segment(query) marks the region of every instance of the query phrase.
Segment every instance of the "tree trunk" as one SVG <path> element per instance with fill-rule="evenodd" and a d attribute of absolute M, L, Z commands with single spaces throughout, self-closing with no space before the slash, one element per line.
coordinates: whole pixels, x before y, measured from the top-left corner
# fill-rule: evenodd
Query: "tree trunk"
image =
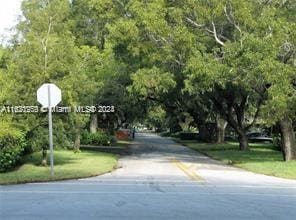
<path fill-rule="evenodd" d="M 208 138 L 208 132 L 206 124 L 199 124 L 198 126 L 199 134 L 199 138 L 201 141 L 205 141 L 206 142 Z"/>
<path fill-rule="evenodd" d="M 92 114 L 91 114 L 90 129 L 90 133 L 95 133 L 97 132 L 98 124 L 98 118 L 96 113 Z"/>
<path fill-rule="evenodd" d="M 208 132 L 206 124 L 205 117 L 202 116 L 204 115 L 200 115 L 196 113 L 194 115 L 193 113 L 193 118 L 196 125 L 198 129 L 198 138 L 200 141 L 204 141 L 206 142 L 208 138 Z"/>
<path fill-rule="evenodd" d="M 216 121 L 217 127 L 217 138 L 216 142 L 219 143 L 217 144 L 224 143 L 225 135 L 225 131 L 227 124 L 227 122 L 222 118 L 218 116 L 217 117 Z"/>
<path fill-rule="evenodd" d="M 169 125 L 170 133 L 174 133 L 182 131 L 182 129 L 179 124 L 178 121 L 178 119 L 177 118 L 173 118 Z"/>
<path fill-rule="evenodd" d="M 48 148 L 44 147 L 42 149 L 42 158 L 41 165 L 43 166 L 47 166 L 47 149 Z"/>
<path fill-rule="evenodd" d="M 80 150 L 80 133 L 79 132 L 75 135 L 74 150 L 75 152 L 79 152 Z"/>
<path fill-rule="evenodd" d="M 284 156 L 284 160 L 287 161 L 292 160 L 296 160 L 296 151 L 295 134 L 293 129 L 292 122 L 288 117 L 284 117 L 280 122 L 281 134 L 281 142 Z"/>
<path fill-rule="evenodd" d="M 246 135 L 246 133 L 243 129 L 238 132 L 239 134 L 238 133 L 239 137 L 238 135 L 239 144 L 239 148 L 241 151 L 245 151 L 249 150 L 248 139 Z"/>

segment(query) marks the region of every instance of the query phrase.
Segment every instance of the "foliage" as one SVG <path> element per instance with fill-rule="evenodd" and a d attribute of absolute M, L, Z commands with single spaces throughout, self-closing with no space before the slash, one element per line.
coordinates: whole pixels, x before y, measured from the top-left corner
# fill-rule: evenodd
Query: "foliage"
<path fill-rule="evenodd" d="M 190 0 L 178 1 L 156 0 L 147 1 L 67 0 L 24 0 L 22 6 L 24 18 L 18 25 L 18 35 L 10 48 L 0 48 L 0 105 L 37 105 L 35 94 L 39 86 L 47 81 L 57 84 L 63 91 L 62 106 L 93 105 L 113 105 L 116 112 L 95 114 L 98 126 L 110 131 L 119 128 L 122 124 L 143 121 L 160 128 L 168 127 L 171 132 L 190 130 L 193 125 L 201 132 L 207 124 L 215 124 L 217 118 L 225 119 L 241 139 L 241 149 L 249 149 L 245 133 L 257 121 L 271 126 L 287 118 L 295 124 L 296 107 L 295 82 L 295 48 L 296 30 L 294 13 L 296 5 L 291 1 L 268 1 L 220 0 L 202 1 Z M 55 139 L 57 146 L 64 147 L 75 144 L 78 149 L 80 133 L 90 124 L 90 114 L 71 113 L 54 115 Z M 11 120 L 25 131 L 31 150 L 46 149 L 47 129 L 46 114 L 27 114 L 1 115 L 6 120 Z M 105 137 L 93 137 L 98 143 Z"/>
<path fill-rule="evenodd" d="M 164 130 L 166 126 L 165 118 L 166 114 L 165 110 L 160 106 L 152 106 L 148 111 L 147 119 L 146 120 L 146 124 L 150 126 L 148 127 L 152 127 L 156 128 L 157 133 L 158 132 Z"/>
<path fill-rule="evenodd" d="M 198 134 L 195 132 L 180 132 L 179 134 L 179 138 L 182 140 L 197 140 L 198 138 Z"/>
<path fill-rule="evenodd" d="M 135 92 L 139 94 L 141 96 L 147 98 L 155 99 L 169 91 L 169 89 L 173 88 L 176 84 L 173 78 L 173 75 L 167 72 L 164 72 L 160 69 L 154 66 L 150 69 L 145 68 L 139 70 L 133 75 L 131 77 L 134 83 L 132 87 L 130 89 Z"/>
<path fill-rule="evenodd" d="M 10 125 L 4 124 L 2 124 L 0 132 L 0 172 L 4 172 L 16 166 L 20 161 L 24 152 L 26 144 L 24 135 L 25 134 L 20 131 L 14 128 Z"/>
<path fill-rule="evenodd" d="M 181 127 L 183 132 L 189 132 L 193 129 L 194 129 L 191 125 L 191 124 L 194 120 L 192 116 L 187 112 L 185 112 L 181 115 L 182 117 L 182 119 L 180 123 L 179 121 L 180 127 Z"/>
<path fill-rule="evenodd" d="M 86 131 L 81 134 L 81 143 L 87 145 L 107 146 L 110 146 L 113 140 L 112 137 L 107 134 L 103 132 L 90 133 Z"/>
<path fill-rule="evenodd" d="M 186 90 L 193 94 L 201 94 L 206 93 L 215 106 L 216 110 L 237 132 L 241 141 L 240 149 L 248 149 L 245 133 L 256 120 L 260 117 L 272 124 L 282 119 L 286 114 L 295 115 L 295 109 L 292 103 L 295 91 L 293 84 L 295 73 L 290 65 L 295 53 L 293 49 L 295 44 L 291 38 L 294 34 L 293 29 L 294 24 L 282 14 L 286 7 L 282 5 L 275 6 L 274 3 L 250 2 L 238 0 L 234 1 L 212 1 L 211 5 L 204 3 L 196 4 L 192 9 L 199 9 L 200 19 L 187 11 L 186 19 L 193 28 L 192 32 L 198 30 L 211 35 L 214 44 L 208 46 L 208 53 L 200 52 L 196 53 L 188 60 L 186 71 L 188 76 L 186 82 Z M 281 54 L 285 54 L 286 62 L 281 58 Z M 283 53 L 280 49 L 289 45 Z M 289 4 L 291 8 L 296 7 Z M 191 4 L 194 1 L 187 1 Z"/>

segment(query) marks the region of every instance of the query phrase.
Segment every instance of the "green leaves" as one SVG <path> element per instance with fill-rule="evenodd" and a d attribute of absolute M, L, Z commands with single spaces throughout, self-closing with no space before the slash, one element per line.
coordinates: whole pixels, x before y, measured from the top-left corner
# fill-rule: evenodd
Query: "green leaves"
<path fill-rule="evenodd" d="M 149 68 L 144 68 L 139 70 L 134 74 L 131 76 L 133 83 L 131 87 L 129 88 L 131 92 L 138 94 L 144 98 L 149 98 L 156 99 L 165 94 L 169 92 L 168 91 L 176 86 L 173 75 L 167 72 L 164 72 L 160 69 L 154 66 L 155 67 Z"/>
<path fill-rule="evenodd" d="M 12 168 L 19 162 L 24 151 L 26 145 L 25 136 L 20 130 L 14 128 L 11 124 L 3 122 L 1 122 L 0 141 L 0 172 L 4 172 Z"/>
<path fill-rule="evenodd" d="M 241 115 L 233 118 L 243 127 L 250 121 L 244 119 L 255 117 L 256 109 L 263 110 L 258 113 L 260 117 L 271 124 L 275 122 L 285 115 L 295 116 L 295 50 L 296 46 L 295 5 L 289 1 L 270 1 L 265 4 L 261 1 L 227 0 L 191 0 L 177 1 L 155 0 L 144 1 L 140 0 L 129 1 L 91 0 L 76 0 L 70 5 L 68 0 L 25 0 L 23 4 L 23 13 L 26 19 L 18 25 L 22 37 L 19 43 L 14 45 L 11 57 L 0 61 L 0 83 L 1 87 L 0 102 L 9 100 L 9 104 L 36 104 L 35 92 L 42 83 L 50 81 L 55 83 L 63 89 L 63 105 L 83 105 L 104 104 L 115 105 L 116 113 L 100 117 L 101 122 L 115 127 L 123 122 L 130 122 L 136 118 L 143 118 L 152 105 L 161 103 L 162 109 L 153 109 L 152 115 L 162 121 L 164 117 L 176 119 L 185 112 L 189 112 L 197 120 L 213 117 L 223 109 L 226 116 Z M 69 117 L 59 116 L 61 126 L 75 133 L 87 124 L 88 118 L 70 113 Z M 29 131 L 37 121 L 42 124 L 41 116 L 15 116 Z"/>
<path fill-rule="evenodd" d="M 203 91 L 210 90 L 217 84 L 223 86 L 230 79 L 226 77 L 228 77 L 231 72 L 232 71 L 228 71 L 227 67 L 220 63 L 218 59 L 216 59 L 210 54 L 202 54 L 198 52 L 193 55 L 189 60 L 186 67 L 187 78 L 185 81 L 185 89 L 191 93 L 201 92 Z"/>
<path fill-rule="evenodd" d="M 157 128 L 160 132 L 163 129 L 165 129 L 166 123 L 165 124 L 166 116 L 166 112 L 163 108 L 162 106 L 158 105 L 154 106 L 152 106 L 148 111 L 147 117 L 146 119 L 146 123 L 147 123 L 151 126 Z"/>

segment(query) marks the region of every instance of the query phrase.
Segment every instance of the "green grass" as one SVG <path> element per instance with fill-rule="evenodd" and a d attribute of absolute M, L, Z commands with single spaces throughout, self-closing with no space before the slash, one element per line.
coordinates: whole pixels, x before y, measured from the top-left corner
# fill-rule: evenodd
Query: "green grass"
<path fill-rule="evenodd" d="M 4 173 L 0 173 L 0 184 L 11 184 L 18 183 L 37 182 L 59 180 L 80 178 L 94 176 L 109 172 L 113 170 L 117 163 L 117 156 L 113 154 L 94 151 L 83 151 L 79 153 L 74 153 L 73 151 L 61 150 L 56 150 L 54 153 L 54 157 L 55 165 L 54 169 L 55 173 L 54 177 L 50 177 L 50 166 L 46 167 L 40 166 L 41 158 L 41 153 L 34 153 L 24 158 L 24 164 L 12 171 Z"/>
<path fill-rule="evenodd" d="M 272 144 L 260 143 L 250 143 L 250 151 L 243 152 L 238 150 L 238 143 L 232 142 L 227 143 L 223 144 L 214 144 L 198 143 L 195 141 L 187 141 L 177 140 L 177 142 L 181 143 L 189 147 L 194 150 L 201 152 L 215 159 L 217 159 L 229 164 L 257 173 L 275 176 L 285 178 L 296 179 L 296 161 L 291 161 L 287 162 L 283 161 L 283 157 L 281 152 L 277 151 Z"/>

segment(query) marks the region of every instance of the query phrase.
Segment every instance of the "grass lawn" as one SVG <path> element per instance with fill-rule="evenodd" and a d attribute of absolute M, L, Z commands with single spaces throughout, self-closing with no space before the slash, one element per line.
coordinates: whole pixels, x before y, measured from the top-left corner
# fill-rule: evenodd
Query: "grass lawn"
<path fill-rule="evenodd" d="M 250 151 L 244 152 L 238 150 L 238 146 L 239 146 L 237 142 L 230 142 L 223 144 L 213 144 L 199 143 L 195 141 L 185 141 L 176 139 L 176 141 L 185 145 L 189 147 L 194 150 L 201 152 L 215 159 L 217 159 L 229 164 L 257 173 L 292 179 L 296 179 L 296 161 L 291 161 L 287 162 L 283 161 L 282 153 L 274 149 L 274 147 L 272 144 L 260 143 L 250 143 Z"/>
<path fill-rule="evenodd" d="M 117 163 L 117 157 L 115 154 L 105 153 L 94 151 L 89 151 L 83 150 L 79 153 L 75 153 L 69 150 L 56 150 L 54 153 L 54 159 L 55 165 L 54 169 L 55 173 L 54 177 L 50 177 L 50 166 L 46 167 L 40 166 L 41 158 L 41 154 L 40 152 L 29 155 L 24 158 L 24 164 L 12 171 L 5 173 L 0 173 L 0 184 L 24 183 L 29 182 L 35 182 L 48 181 L 69 179 L 73 179 L 85 177 L 95 176 L 101 174 L 112 171 L 115 167 Z"/>

